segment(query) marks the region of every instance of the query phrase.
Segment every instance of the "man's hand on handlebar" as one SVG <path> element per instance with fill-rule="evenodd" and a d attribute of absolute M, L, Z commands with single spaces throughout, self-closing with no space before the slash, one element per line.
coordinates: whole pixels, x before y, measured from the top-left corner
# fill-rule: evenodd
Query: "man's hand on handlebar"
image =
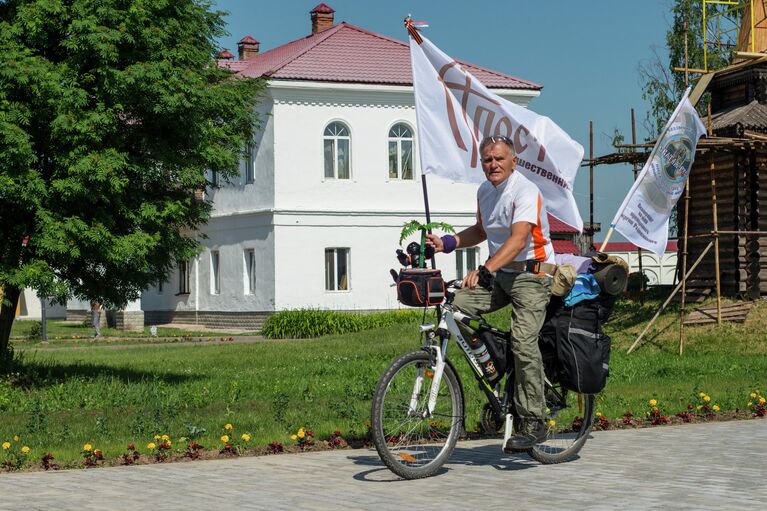
<path fill-rule="evenodd" d="M 435 253 L 439 253 L 444 251 L 444 246 L 441 238 L 433 234 L 427 233 L 426 236 L 426 244 L 434 248 Z"/>

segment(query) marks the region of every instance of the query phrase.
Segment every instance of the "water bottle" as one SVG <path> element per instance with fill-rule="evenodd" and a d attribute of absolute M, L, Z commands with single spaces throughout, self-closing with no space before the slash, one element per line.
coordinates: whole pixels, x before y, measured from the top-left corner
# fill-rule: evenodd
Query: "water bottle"
<path fill-rule="evenodd" d="M 482 370 L 485 376 L 492 385 L 502 376 L 498 372 L 485 344 L 478 335 L 472 335 L 470 338 L 470 348 L 477 359 Z"/>

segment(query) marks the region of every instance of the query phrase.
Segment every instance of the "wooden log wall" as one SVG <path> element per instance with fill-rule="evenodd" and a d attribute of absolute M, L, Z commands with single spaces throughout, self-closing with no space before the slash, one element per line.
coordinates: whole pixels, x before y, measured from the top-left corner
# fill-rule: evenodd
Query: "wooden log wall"
<path fill-rule="evenodd" d="M 713 156 L 717 188 L 718 231 L 767 231 L 767 151 L 742 150 L 734 152 L 714 151 Z M 767 237 L 754 234 L 720 234 L 719 245 L 721 290 L 724 296 L 755 298 L 767 294 Z M 690 217 L 688 226 L 690 235 L 707 234 L 713 230 L 712 197 L 709 154 L 704 154 L 697 157 L 690 175 Z M 715 270 L 713 248 L 700 264 L 688 282 L 687 287 L 691 295 L 702 294 L 715 289 Z M 689 238 L 688 243 L 688 269 L 711 240 L 709 236 Z M 682 245 L 681 235 L 684 222 L 683 197 L 678 203 L 680 262 Z"/>
<path fill-rule="evenodd" d="M 735 231 L 740 224 L 739 208 L 741 201 L 738 185 L 737 157 L 732 154 L 717 151 L 713 156 L 717 181 L 718 230 Z M 690 192 L 689 220 L 688 227 L 690 236 L 709 233 L 713 228 L 712 205 L 712 192 L 710 176 L 710 161 L 708 153 L 696 158 L 689 180 Z M 740 241 L 736 235 L 722 235 L 719 242 L 721 287 L 722 293 L 730 296 L 737 295 L 740 291 L 741 272 L 737 263 Z M 711 249 L 687 282 L 687 288 L 691 294 L 702 293 L 715 287 L 715 268 L 714 253 Z M 710 236 L 688 238 L 688 268 L 694 263 L 710 241 Z M 683 197 L 679 202 L 679 228 L 681 237 L 684 223 Z M 678 246 L 682 247 L 681 239 Z"/>
<path fill-rule="evenodd" d="M 758 152 L 755 156 L 754 183 L 755 181 L 754 214 L 754 225 L 757 230 L 767 232 L 767 152 Z M 758 251 L 758 255 L 753 258 L 757 261 L 754 267 L 757 276 L 754 278 L 755 286 L 758 285 L 759 295 L 763 296 L 767 295 L 767 236 L 755 236 L 751 245 L 754 252 Z"/>

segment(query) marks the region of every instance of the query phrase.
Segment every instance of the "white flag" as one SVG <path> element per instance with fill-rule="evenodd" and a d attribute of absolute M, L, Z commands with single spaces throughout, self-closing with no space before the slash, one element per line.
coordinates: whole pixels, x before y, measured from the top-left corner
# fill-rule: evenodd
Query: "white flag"
<path fill-rule="evenodd" d="M 660 256 L 665 252 L 668 238 L 669 217 L 685 186 L 695 155 L 696 148 L 699 138 L 705 134 L 705 128 L 688 98 L 689 88 L 666 125 L 651 152 L 649 157 L 637 179 L 616 214 L 611 226 L 636 245 L 651 251 Z"/>
<path fill-rule="evenodd" d="M 551 120 L 493 94 L 457 62 L 446 55 L 427 39 L 420 35 L 421 43 L 411 37 L 410 42 L 421 166 L 425 174 L 433 174 L 459 182 L 481 182 L 485 180 L 480 161 L 479 144 L 486 135 L 501 135 L 509 137 L 514 143 L 518 159 L 516 168 L 537 185 L 545 199 L 549 213 L 582 232 L 583 223 L 573 195 L 573 182 L 584 153 L 583 147 L 572 139 Z"/>

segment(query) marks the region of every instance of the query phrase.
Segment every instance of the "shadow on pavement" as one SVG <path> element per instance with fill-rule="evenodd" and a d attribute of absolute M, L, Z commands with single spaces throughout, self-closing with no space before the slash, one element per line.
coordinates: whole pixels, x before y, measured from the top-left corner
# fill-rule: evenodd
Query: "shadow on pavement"
<path fill-rule="evenodd" d="M 456 465 L 473 466 L 488 466 L 500 471 L 515 471 L 533 468 L 541 464 L 522 453 L 511 455 L 501 453 L 500 441 L 496 443 L 468 448 L 457 446 L 451 455 L 445 466 L 440 469 L 431 477 L 435 477 L 448 472 Z M 384 482 L 405 481 L 388 470 L 377 454 L 362 454 L 347 457 L 355 464 L 374 468 L 357 473 L 352 477 L 356 480 L 370 482 Z"/>

